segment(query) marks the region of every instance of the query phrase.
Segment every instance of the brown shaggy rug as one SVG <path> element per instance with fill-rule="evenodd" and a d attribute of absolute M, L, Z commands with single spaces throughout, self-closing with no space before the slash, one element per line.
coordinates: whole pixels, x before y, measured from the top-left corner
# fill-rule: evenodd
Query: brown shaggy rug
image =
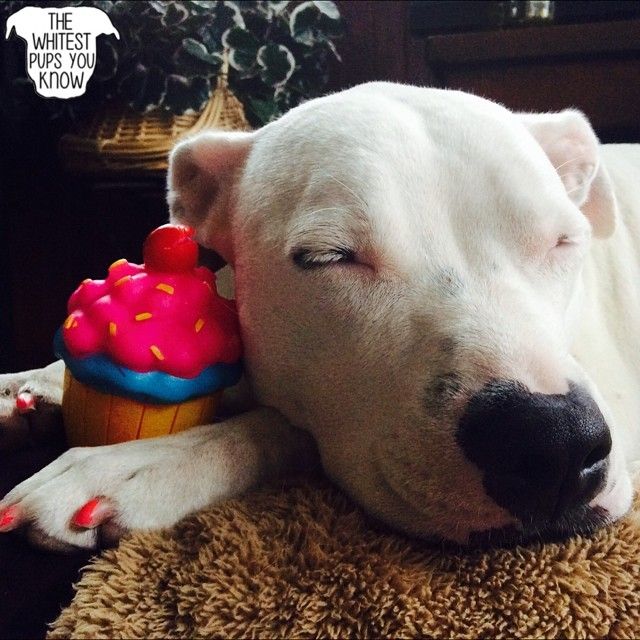
<path fill-rule="evenodd" d="M 636 514 L 590 539 L 575 538 L 565 543 L 461 554 L 434 549 L 377 528 L 351 501 L 324 480 L 306 478 L 256 492 L 188 517 L 171 530 L 133 535 L 92 562 L 80 580 L 74 600 L 53 625 L 49 638 L 107 638 L 358 637 L 501 637 L 636 638 L 640 632 L 640 523 Z"/>

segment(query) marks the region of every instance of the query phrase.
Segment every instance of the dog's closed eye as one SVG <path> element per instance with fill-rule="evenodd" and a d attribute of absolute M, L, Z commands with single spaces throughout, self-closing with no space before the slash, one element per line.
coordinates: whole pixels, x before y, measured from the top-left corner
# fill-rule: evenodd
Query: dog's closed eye
<path fill-rule="evenodd" d="M 356 256 L 353 250 L 343 247 L 338 247 L 329 249 L 297 248 L 292 253 L 292 260 L 300 269 L 313 269 L 337 264 L 356 263 Z"/>
<path fill-rule="evenodd" d="M 584 242 L 584 236 L 580 234 L 562 234 L 557 237 L 555 245 L 551 249 L 551 253 L 556 254 L 569 252 L 582 246 Z"/>

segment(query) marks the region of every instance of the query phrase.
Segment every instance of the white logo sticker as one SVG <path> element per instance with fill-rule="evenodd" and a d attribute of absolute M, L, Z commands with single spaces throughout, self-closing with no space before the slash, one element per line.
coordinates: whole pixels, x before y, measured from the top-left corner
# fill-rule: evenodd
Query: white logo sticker
<path fill-rule="evenodd" d="M 26 43 L 26 66 L 29 77 L 33 82 L 37 93 L 43 97 L 70 98 L 84 95 L 88 81 L 92 76 L 96 63 L 96 37 L 101 34 L 114 35 L 119 39 L 119 34 L 112 24 L 106 13 L 99 9 L 90 7 L 49 8 L 33 7 L 25 7 L 7 19 L 5 39 L 9 37 L 13 29 Z"/>

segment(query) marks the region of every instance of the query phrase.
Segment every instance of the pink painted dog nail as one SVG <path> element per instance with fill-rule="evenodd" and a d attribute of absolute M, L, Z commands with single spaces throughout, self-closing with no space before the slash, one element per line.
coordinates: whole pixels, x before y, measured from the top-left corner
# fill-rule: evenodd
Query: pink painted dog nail
<path fill-rule="evenodd" d="M 35 410 L 35 399 L 31 393 L 27 392 L 23 392 L 18 395 L 16 399 L 16 407 L 19 413 L 23 414 L 24 413 Z"/>
<path fill-rule="evenodd" d="M 18 511 L 17 505 L 12 505 L 0 512 L 0 532 L 6 532 L 12 530 L 17 525 L 17 521 Z"/>
<path fill-rule="evenodd" d="M 93 528 L 98 526 L 114 515 L 114 509 L 108 500 L 99 498 L 93 498 L 84 504 L 75 514 L 72 519 L 72 522 L 75 526 L 83 528 Z"/>

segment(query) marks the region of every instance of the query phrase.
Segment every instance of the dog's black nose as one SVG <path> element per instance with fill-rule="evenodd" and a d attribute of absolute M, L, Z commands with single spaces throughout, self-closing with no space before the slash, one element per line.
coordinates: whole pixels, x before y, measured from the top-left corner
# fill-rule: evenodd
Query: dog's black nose
<path fill-rule="evenodd" d="M 472 397 L 460 422 L 457 437 L 466 457 L 483 471 L 485 491 L 501 506 L 528 522 L 545 521 L 559 517 L 566 511 L 586 503 L 595 496 L 604 483 L 611 440 L 609 429 L 596 403 L 584 389 L 573 384 L 566 395 L 547 395 L 529 392 L 517 383 L 497 381 L 488 385 Z"/>

